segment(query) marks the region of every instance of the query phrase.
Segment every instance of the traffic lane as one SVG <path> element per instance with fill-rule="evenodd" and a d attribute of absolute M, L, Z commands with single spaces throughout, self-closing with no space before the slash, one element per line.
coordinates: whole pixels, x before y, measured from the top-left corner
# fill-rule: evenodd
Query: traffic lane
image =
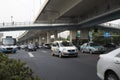
<path fill-rule="evenodd" d="M 20 59 L 23 61 L 26 61 L 27 63 L 32 69 L 34 73 L 34 75 L 40 76 L 39 77 L 43 80 L 99 80 L 99 79 L 96 74 L 96 67 L 97 59 L 98 55 L 83 54 L 79 54 L 79 57 L 77 58 L 71 57 L 59 58 L 56 56 L 51 56 L 50 52 L 51 51 L 46 49 L 44 50 L 45 49 L 40 49 L 35 52 L 31 52 L 34 56 L 35 57 L 30 57 L 28 54 L 28 52 L 22 51 L 20 51 L 16 54 L 11 54 L 9 55 L 13 57 L 11 58 Z"/>

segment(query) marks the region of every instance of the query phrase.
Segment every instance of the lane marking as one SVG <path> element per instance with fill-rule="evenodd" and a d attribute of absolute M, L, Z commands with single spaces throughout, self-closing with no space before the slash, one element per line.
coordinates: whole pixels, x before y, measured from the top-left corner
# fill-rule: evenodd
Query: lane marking
<path fill-rule="evenodd" d="M 30 52 L 28 52 L 28 53 L 30 57 L 34 57 L 34 55 Z"/>

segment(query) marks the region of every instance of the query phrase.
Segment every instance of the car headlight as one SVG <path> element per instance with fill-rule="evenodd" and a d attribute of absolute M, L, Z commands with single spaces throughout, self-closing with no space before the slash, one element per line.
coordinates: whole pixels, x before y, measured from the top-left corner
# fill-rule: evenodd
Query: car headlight
<path fill-rule="evenodd" d="M 6 50 L 6 48 L 2 48 L 2 50 Z"/>

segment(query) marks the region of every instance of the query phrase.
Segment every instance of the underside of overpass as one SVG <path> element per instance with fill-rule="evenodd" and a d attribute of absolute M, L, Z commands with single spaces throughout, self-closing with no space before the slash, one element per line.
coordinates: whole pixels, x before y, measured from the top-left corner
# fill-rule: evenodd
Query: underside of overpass
<path fill-rule="evenodd" d="M 120 0 L 49 0 L 48 2 L 43 9 L 39 14 L 37 18 L 36 18 L 34 23 L 48 23 L 52 24 L 57 23 L 63 23 L 72 24 L 72 26 L 68 25 L 65 25 L 70 28 L 68 29 L 66 28 L 68 31 L 71 27 L 71 29 L 75 29 L 90 28 L 105 29 L 114 30 L 112 29 L 119 31 L 118 29 L 110 28 L 106 27 L 108 28 L 98 25 L 98 24 L 113 20 L 118 19 L 120 18 Z M 35 32 L 31 30 L 32 31 L 28 31 L 28 33 L 24 36 L 23 40 L 29 39 L 37 35 L 45 35 L 46 31 L 35 31 Z M 56 29 L 60 30 L 61 29 L 65 29 L 63 25 L 60 29 L 60 26 L 56 26 Z"/>
<path fill-rule="evenodd" d="M 119 14 L 120 12 L 120 0 L 49 0 L 47 4 L 43 10 L 38 16 L 35 21 L 37 23 L 41 22 L 54 23 L 69 23 L 78 24 L 82 26 L 83 23 L 85 26 L 85 23 L 90 25 L 91 24 L 92 26 L 94 22 L 94 25 L 100 23 L 106 22 L 112 20 L 120 18 Z"/>

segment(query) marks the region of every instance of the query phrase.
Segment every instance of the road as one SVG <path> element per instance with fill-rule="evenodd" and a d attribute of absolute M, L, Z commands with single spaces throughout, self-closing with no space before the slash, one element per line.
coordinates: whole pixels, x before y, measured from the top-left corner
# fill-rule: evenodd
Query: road
<path fill-rule="evenodd" d="M 79 56 L 77 58 L 71 57 L 60 58 L 57 56 L 51 56 L 50 51 L 51 50 L 45 49 L 40 49 L 34 52 L 29 52 L 22 50 L 17 51 L 17 53 L 15 54 L 9 54 L 9 58 L 19 59 L 26 62 L 29 67 L 33 70 L 34 74 L 35 75 L 39 76 L 41 79 L 42 80 L 101 80 L 97 77 L 96 72 L 96 67 L 98 56 L 97 54 L 92 55 L 88 54 L 83 54 L 79 53 Z"/>

